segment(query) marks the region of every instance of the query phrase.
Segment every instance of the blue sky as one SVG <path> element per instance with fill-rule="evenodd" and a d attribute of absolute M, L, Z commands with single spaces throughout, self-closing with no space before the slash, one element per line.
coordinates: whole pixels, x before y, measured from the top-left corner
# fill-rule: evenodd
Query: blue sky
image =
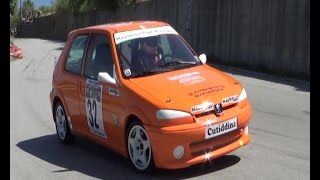
<path fill-rule="evenodd" d="M 47 6 L 52 4 L 51 3 L 51 2 L 55 2 L 55 0 L 32 0 L 34 4 L 35 8 L 37 8 L 43 5 Z M 20 7 L 20 0 L 17 0 L 18 8 Z M 21 3 L 25 2 L 23 1 L 25 0 L 21 0 Z"/>
<path fill-rule="evenodd" d="M 50 3 L 55 1 L 53 0 L 33 0 L 35 7 L 38 8 L 40 6 L 44 5 L 47 6 L 52 4 Z"/>

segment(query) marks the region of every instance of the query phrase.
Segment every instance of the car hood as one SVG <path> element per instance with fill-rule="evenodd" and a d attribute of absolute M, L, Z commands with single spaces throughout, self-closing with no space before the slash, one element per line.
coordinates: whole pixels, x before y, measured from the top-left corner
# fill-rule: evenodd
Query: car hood
<path fill-rule="evenodd" d="M 227 98 L 229 98 L 228 104 L 230 101 L 230 97 L 236 97 L 236 99 L 231 99 L 236 101 L 242 89 L 240 83 L 228 75 L 207 65 L 201 65 L 195 67 L 148 76 L 137 78 L 131 78 L 130 82 L 145 92 L 153 96 L 164 104 L 167 109 L 179 110 L 195 114 L 200 113 L 207 108 L 212 108 L 212 104 L 216 104 L 220 103 Z"/>

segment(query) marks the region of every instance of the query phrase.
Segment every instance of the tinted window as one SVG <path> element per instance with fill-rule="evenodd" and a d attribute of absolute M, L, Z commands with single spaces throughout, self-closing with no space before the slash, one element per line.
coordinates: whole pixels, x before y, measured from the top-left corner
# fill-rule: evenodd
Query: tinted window
<path fill-rule="evenodd" d="M 109 42 L 109 38 L 105 35 L 93 34 L 90 38 L 90 40 L 86 59 L 85 64 L 84 76 L 94 79 L 97 79 L 99 71 L 100 72 L 105 72 L 109 73 L 110 76 L 113 77 L 113 62 L 110 44 Z"/>
<path fill-rule="evenodd" d="M 74 41 L 73 42 L 70 52 L 69 52 L 67 61 L 65 66 L 65 70 L 72 73 L 80 75 L 81 73 L 81 67 L 84 51 L 86 45 L 87 39 L 87 35 L 82 35 L 77 37 L 76 37 Z"/>

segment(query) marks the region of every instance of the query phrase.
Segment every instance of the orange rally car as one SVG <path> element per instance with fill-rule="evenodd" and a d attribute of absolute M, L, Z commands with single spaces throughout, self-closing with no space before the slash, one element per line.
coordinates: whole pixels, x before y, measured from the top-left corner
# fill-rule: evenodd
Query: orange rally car
<path fill-rule="evenodd" d="M 69 33 L 67 42 L 58 60 L 54 70 L 50 98 L 53 115 L 58 137 L 61 142 L 67 144 L 73 142 L 75 135 L 82 136 L 111 149 L 130 159 L 134 167 L 140 171 L 146 171 L 156 167 L 168 169 L 182 168 L 214 159 L 231 152 L 249 143 L 250 139 L 248 125 L 251 118 L 252 110 L 245 90 L 239 81 L 216 69 L 206 64 L 206 55 L 202 53 L 199 57 L 180 35 L 168 23 L 156 21 L 136 21 L 134 22 L 115 23 L 88 27 L 75 30 Z"/>

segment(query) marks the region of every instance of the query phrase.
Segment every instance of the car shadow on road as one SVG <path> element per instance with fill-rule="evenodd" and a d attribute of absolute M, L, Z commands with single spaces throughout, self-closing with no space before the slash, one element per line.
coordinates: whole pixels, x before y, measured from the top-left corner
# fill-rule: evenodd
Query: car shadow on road
<path fill-rule="evenodd" d="M 55 48 L 52 50 L 57 50 L 61 51 L 65 48 L 62 46 L 60 47 Z"/>
<path fill-rule="evenodd" d="M 108 149 L 84 139 L 78 137 L 73 145 L 64 145 L 59 142 L 55 134 L 53 134 L 22 141 L 17 144 L 17 147 L 30 154 L 41 159 L 42 160 L 61 168 L 62 169 L 53 170 L 52 173 L 62 173 L 70 171 L 76 171 L 95 178 L 104 179 L 114 178 L 119 179 L 178 179 L 195 177 L 207 174 L 227 168 L 234 165 L 240 161 L 240 157 L 233 155 L 226 155 L 213 161 L 192 166 L 188 168 L 173 170 L 157 169 L 150 174 L 146 174 L 138 172 L 131 166 L 130 162 L 120 155 Z"/>

